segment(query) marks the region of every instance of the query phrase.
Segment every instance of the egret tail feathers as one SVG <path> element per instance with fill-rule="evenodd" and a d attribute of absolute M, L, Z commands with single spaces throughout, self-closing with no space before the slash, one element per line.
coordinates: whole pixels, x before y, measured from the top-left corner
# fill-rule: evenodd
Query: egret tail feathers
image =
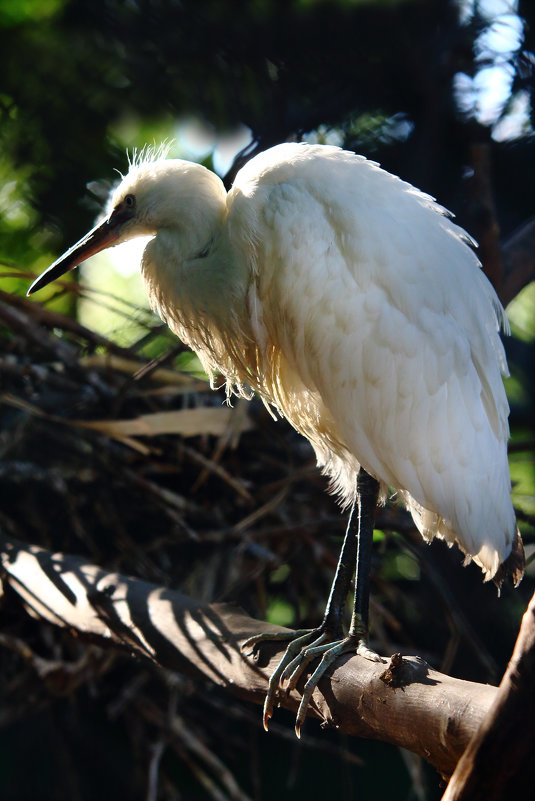
<path fill-rule="evenodd" d="M 522 539 L 518 528 L 513 539 L 511 552 L 509 555 L 499 567 L 493 578 L 493 581 L 500 591 L 503 582 L 506 578 L 510 577 L 514 587 L 516 588 L 523 578 L 526 562 L 524 549 Z"/>

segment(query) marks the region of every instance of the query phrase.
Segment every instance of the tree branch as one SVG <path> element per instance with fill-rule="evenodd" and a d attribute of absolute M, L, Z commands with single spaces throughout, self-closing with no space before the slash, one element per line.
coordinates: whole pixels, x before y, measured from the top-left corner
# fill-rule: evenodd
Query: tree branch
<path fill-rule="evenodd" d="M 535 671 L 535 594 L 524 616 L 514 651 L 493 703 L 481 725 L 460 760 L 443 797 L 443 801 L 501 801 L 507 798 L 527 798 L 532 796 L 533 789 L 532 766 L 535 749 L 535 686 L 533 682 Z"/>
<path fill-rule="evenodd" d="M 3 568 L 3 579 L 34 617 L 65 628 L 77 636 L 89 638 L 104 647 L 114 646 L 166 668 L 200 676 L 249 701 L 263 703 L 269 677 L 281 656 L 284 646 L 278 643 L 263 645 L 258 661 L 254 661 L 241 652 L 240 644 L 255 633 L 281 628 L 251 618 L 236 608 L 223 604 L 203 605 L 177 592 L 137 579 L 106 571 L 75 556 L 50 552 L 3 535 L 0 539 L 0 557 Z M 496 696 L 495 687 L 455 679 L 433 670 L 417 656 L 392 659 L 389 666 L 373 663 L 356 656 L 342 658 L 321 682 L 313 697 L 314 707 L 309 713 L 348 734 L 382 740 L 408 749 L 424 757 L 445 776 L 449 776 Z M 295 711 L 298 705 L 299 692 L 281 699 L 282 706 Z"/>

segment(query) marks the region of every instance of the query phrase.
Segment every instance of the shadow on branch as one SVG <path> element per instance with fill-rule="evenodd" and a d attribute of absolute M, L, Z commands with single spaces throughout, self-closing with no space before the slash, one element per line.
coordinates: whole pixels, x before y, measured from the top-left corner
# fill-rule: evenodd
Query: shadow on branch
<path fill-rule="evenodd" d="M 251 702 L 262 704 L 269 676 L 282 654 L 283 646 L 275 643 L 264 646 L 258 660 L 254 661 L 241 651 L 241 644 L 251 635 L 280 628 L 254 619 L 228 604 L 203 605 L 180 593 L 145 581 L 106 571 L 75 556 L 52 552 L 3 536 L 0 545 L 5 588 L 10 587 L 33 617 L 64 628 L 76 636 L 96 642 L 103 648 L 119 648 L 134 658 L 146 659 L 159 666 L 204 678 Z M 386 664 L 375 664 L 356 656 L 342 658 L 314 694 L 314 707 L 309 713 L 322 720 L 322 725 L 335 727 L 347 734 L 382 740 L 408 749 L 424 757 L 445 776 L 449 776 L 493 701 L 497 691 L 495 687 L 455 679 L 431 669 L 418 657 L 408 657 Z M 281 705 L 295 712 L 298 705 L 298 692 L 280 699 Z"/>

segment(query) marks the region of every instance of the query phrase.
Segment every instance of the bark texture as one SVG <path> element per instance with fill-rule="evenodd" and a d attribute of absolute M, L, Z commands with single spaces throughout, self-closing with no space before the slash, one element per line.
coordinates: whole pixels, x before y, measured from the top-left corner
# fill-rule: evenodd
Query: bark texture
<path fill-rule="evenodd" d="M 241 651 L 240 644 L 253 634 L 279 628 L 254 619 L 234 607 L 224 604 L 203 605 L 177 592 L 145 581 L 106 571 L 75 556 L 50 552 L 8 537 L 2 537 L 0 548 L 4 583 L 21 599 L 30 615 L 68 629 L 73 635 L 89 638 L 104 647 L 119 647 L 134 656 L 147 659 L 165 668 L 197 675 L 220 686 L 249 701 L 263 703 L 268 679 L 283 651 L 284 645 L 276 643 L 265 645 L 256 661 Z M 433 670 L 419 657 L 399 657 L 376 664 L 356 656 L 342 658 L 314 692 L 314 709 L 308 713 L 348 734 L 386 741 L 410 750 L 424 757 L 444 776 L 448 777 L 494 701 L 497 691 L 495 687 L 459 680 Z M 294 693 L 281 699 L 281 704 L 292 711 L 297 709 L 300 694 Z"/>
<path fill-rule="evenodd" d="M 535 746 L 535 686 L 533 679 L 535 672 L 535 594 L 525 614 L 513 654 L 493 702 L 481 725 L 458 763 L 442 801 L 499 801 L 516 798 L 532 798 L 534 793 L 532 769 Z"/>

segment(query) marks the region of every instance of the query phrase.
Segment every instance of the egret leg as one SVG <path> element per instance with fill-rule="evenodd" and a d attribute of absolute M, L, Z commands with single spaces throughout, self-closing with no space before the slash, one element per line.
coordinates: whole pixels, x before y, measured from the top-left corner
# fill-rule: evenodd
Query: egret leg
<path fill-rule="evenodd" d="M 347 652 L 357 653 L 374 661 L 380 661 L 380 657 L 368 648 L 368 620 L 371 556 L 373 528 L 379 485 L 362 467 L 357 478 L 357 497 L 352 509 L 334 579 L 322 623 L 317 629 L 272 634 L 266 633 L 251 638 L 244 643 L 242 649 L 252 646 L 254 654 L 261 642 L 277 640 L 291 640 L 286 651 L 270 679 L 264 706 L 264 727 L 267 731 L 269 720 L 272 716 L 277 694 L 282 687 L 288 692 L 294 689 L 300 677 L 313 659 L 322 656 L 321 662 L 306 683 L 296 721 L 296 732 L 298 737 L 314 690 L 324 673 L 339 656 Z M 354 602 L 350 629 L 347 636 L 343 638 L 342 615 L 356 561 L 356 569 Z"/>
<path fill-rule="evenodd" d="M 363 656 L 368 648 L 369 601 L 370 591 L 371 560 L 373 541 L 373 531 L 380 484 L 361 467 L 357 478 L 358 524 L 355 585 L 352 618 L 348 637 L 356 637 L 358 641 L 358 652 Z"/>
<path fill-rule="evenodd" d="M 358 521 L 356 543 L 356 570 L 353 608 L 350 628 L 346 638 L 321 646 L 306 648 L 303 656 L 307 663 L 312 659 L 321 656 L 321 662 L 306 682 L 296 718 L 295 729 L 298 738 L 305 719 L 308 707 L 314 690 L 329 667 L 344 653 L 354 653 L 376 662 L 382 661 L 380 656 L 368 646 L 369 601 L 372 545 L 373 541 L 373 531 L 379 488 L 379 483 L 361 467 L 357 479 Z M 298 664 L 287 682 L 289 692 L 294 687 L 302 671 Z"/>
<path fill-rule="evenodd" d="M 333 582 L 322 623 L 317 629 L 309 629 L 294 631 L 271 633 L 267 632 L 251 637 L 243 643 L 242 650 L 253 648 L 248 655 L 255 655 L 263 642 L 290 641 L 284 655 L 270 678 L 263 713 L 264 728 L 268 731 L 268 722 L 272 716 L 277 694 L 281 685 L 281 679 L 289 666 L 294 666 L 294 662 L 300 662 L 309 648 L 319 647 L 327 641 L 331 642 L 339 640 L 343 636 L 342 615 L 353 574 L 357 549 L 358 519 L 356 501 L 352 508 Z M 305 661 L 302 669 L 309 663 Z"/>

